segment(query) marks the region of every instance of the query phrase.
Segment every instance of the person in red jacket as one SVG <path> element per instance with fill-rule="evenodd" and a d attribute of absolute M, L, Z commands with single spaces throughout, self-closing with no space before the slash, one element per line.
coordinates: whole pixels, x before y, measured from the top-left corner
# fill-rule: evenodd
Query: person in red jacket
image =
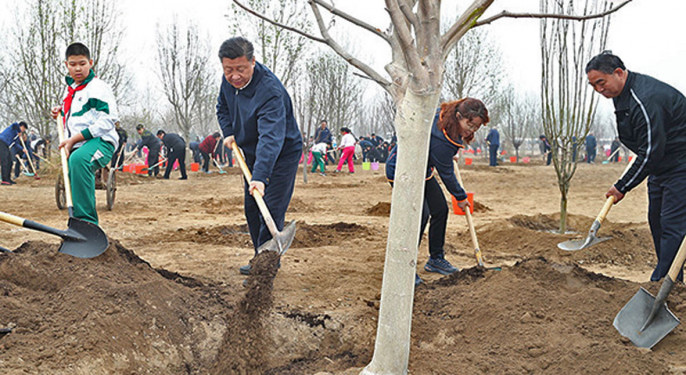
<path fill-rule="evenodd" d="M 203 163 L 202 170 L 206 173 L 211 173 L 209 170 L 210 159 L 214 156 L 216 145 L 221 136 L 219 132 L 216 132 L 208 136 L 200 143 L 199 148 L 201 154 L 203 158 Z"/>

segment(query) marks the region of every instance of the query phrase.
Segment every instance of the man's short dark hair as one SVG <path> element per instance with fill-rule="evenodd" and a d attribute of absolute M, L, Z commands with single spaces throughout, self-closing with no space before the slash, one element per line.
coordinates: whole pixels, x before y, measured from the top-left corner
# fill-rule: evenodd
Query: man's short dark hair
<path fill-rule="evenodd" d="M 219 132 L 214 132 L 212 135 L 213 138 L 220 138 L 221 136 Z"/>
<path fill-rule="evenodd" d="M 592 58 L 587 64 L 585 70 L 586 74 L 592 70 L 596 70 L 606 74 L 611 74 L 618 68 L 625 70 L 627 69 L 621 59 L 610 51 L 606 50 Z"/>
<path fill-rule="evenodd" d="M 22 121 L 21 121 L 17 124 L 21 127 L 25 127 L 23 128 L 28 129 L 28 126 L 26 122 Z"/>
<path fill-rule="evenodd" d="M 166 135 L 166 132 L 163 130 L 158 130 L 157 134 L 155 135 L 159 136 L 162 135 Z"/>
<path fill-rule="evenodd" d="M 224 59 L 222 58 L 235 59 L 245 55 L 247 60 L 253 60 L 254 50 L 252 43 L 246 39 L 242 37 L 234 37 L 224 41 L 220 47 L 218 55 L 220 60 Z"/>
<path fill-rule="evenodd" d="M 67 59 L 71 56 L 84 56 L 89 60 L 91 59 L 90 52 L 88 48 L 83 44 L 79 42 L 75 42 L 77 43 L 73 43 L 67 47 L 65 55 L 65 59 Z"/>
<path fill-rule="evenodd" d="M 144 129 L 144 125 L 143 124 L 139 124 L 136 126 L 136 130 L 139 130 Z"/>

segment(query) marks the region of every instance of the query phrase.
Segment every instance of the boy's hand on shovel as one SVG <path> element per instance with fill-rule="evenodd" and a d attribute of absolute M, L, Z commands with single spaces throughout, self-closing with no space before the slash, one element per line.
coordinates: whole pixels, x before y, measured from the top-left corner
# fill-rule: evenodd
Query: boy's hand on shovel
<path fill-rule="evenodd" d="M 234 136 L 229 136 L 224 139 L 224 143 L 225 147 L 229 148 L 230 149 L 232 148 L 232 144 L 236 141 L 235 140 Z M 252 189 L 251 190 L 252 192 Z"/>
<path fill-rule="evenodd" d="M 466 212 L 469 206 L 469 203 L 467 199 L 464 199 L 466 200 L 456 202 L 458 206 L 463 212 Z"/>

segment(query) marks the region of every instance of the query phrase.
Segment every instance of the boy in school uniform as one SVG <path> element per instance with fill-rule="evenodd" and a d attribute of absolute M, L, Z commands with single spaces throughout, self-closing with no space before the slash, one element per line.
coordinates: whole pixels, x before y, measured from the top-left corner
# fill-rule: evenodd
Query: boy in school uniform
<path fill-rule="evenodd" d="M 52 118 L 62 115 L 65 134 L 65 140 L 59 144 L 59 148 L 64 148 L 68 155 L 69 174 L 71 185 L 74 217 L 99 225 L 95 204 L 95 171 L 108 165 L 119 142 L 119 138 L 114 126 L 118 119 L 118 112 L 113 93 L 110 86 L 95 75 L 89 49 L 83 43 L 73 43 L 67 47 L 65 63 L 69 73 L 66 79 L 67 86 L 62 105 L 52 108 Z"/>

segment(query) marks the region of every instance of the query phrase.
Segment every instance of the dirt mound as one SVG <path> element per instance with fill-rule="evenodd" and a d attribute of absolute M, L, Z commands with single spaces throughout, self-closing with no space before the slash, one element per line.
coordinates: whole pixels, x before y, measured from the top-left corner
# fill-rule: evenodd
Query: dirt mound
<path fill-rule="evenodd" d="M 542 258 L 532 258 L 500 271 L 483 271 L 465 270 L 418 289 L 415 302 L 410 370 L 440 374 L 466 373 L 667 373 L 685 364 L 683 359 L 671 355 L 686 339 L 686 333 L 682 327 L 677 328 L 650 352 L 635 347 L 615 331 L 611 323 L 617 313 L 638 289 L 638 285 L 588 272 L 576 266 L 552 263 Z M 686 288 L 681 284 L 669 297 L 675 315 L 686 315 Z M 646 285 L 654 294 L 659 285 Z M 457 345 L 461 350 L 449 350 Z"/>
<path fill-rule="evenodd" d="M 312 207 L 312 205 L 307 203 L 301 199 L 296 197 L 293 197 L 288 207 L 288 211 L 291 212 L 312 212 L 316 210 Z"/>
<path fill-rule="evenodd" d="M 474 207 L 473 208 L 474 212 L 486 212 L 492 210 L 488 206 L 477 201 L 474 201 L 473 203 Z"/>
<path fill-rule="evenodd" d="M 519 215 L 476 229 L 483 256 L 492 263 L 497 263 L 498 259 L 515 260 L 538 256 L 557 262 L 572 262 L 580 264 L 613 265 L 622 265 L 631 270 L 644 270 L 653 268 L 656 261 L 650 231 L 646 224 L 614 223 L 607 221 L 603 223 L 599 232 L 599 237 L 610 237 L 610 239 L 579 251 L 562 251 L 556 245 L 571 238 L 585 238 L 594 218 L 574 215 L 568 215 L 568 227 L 577 229 L 577 234 L 559 235 L 556 231 L 559 225 L 559 214 L 551 215 L 538 214 L 533 216 Z M 470 249 L 469 231 L 465 230 L 453 239 L 449 239 L 448 243 L 460 243 L 462 248 Z"/>
<path fill-rule="evenodd" d="M 298 223 L 295 238 L 291 246 L 293 248 L 300 248 L 326 246 L 340 246 L 344 247 L 346 243 L 355 242 L 363 242 L 368 238 L 382 236 L 376 230 L 359 224 L 339 222 L 331 224 L 318 224 L 310 225 L 306 223 Z"/>
<path fill-rule="evenodd" d="M 242 212 L 243 208 L 244 201 L 242 196 L 236 196 L 228 198 L 218 198 L 212 197 L 201 202 L 199 206 L 205 209 L 205 213 L 210 214 L 226 214 L 233 213 Z"/>
<path fill-rule="evenodd" d="M 165 232 L 161 235 L 157 234 L 141 237 L 139 242 L 143 244 L 156 243 L 190 242 L 207 244 L 224 245 L 228 245 L 236 247 L 253 247 L 248 229 L 247 224 L 240 225 L 224 225 L 202 228 L 180 228 L 174 231 L 169 231 Z"/>
<path fill-rule="evenodd" d="M 192 279 L 168 272 L 162 274 L 115 241 L 102 256 L 92 259 L 78 259 L 57 252 L 58 246 L 40 242 L 27 242 L 12 254 L 0 256 L 0 304 L 2 308 L 2 322 L 16 324 L 14 331 L 0 340 L 0 367 L 11 373 L 14 369 L 37 373 L 65 374 L 82 373 L 103 373 L 104 369 L 119 373 L 183 373 L 200 370 L 210 365 L 218 348 L 224 329 L 224 323 L 219 314 L 224 303 L 211 289 L 202 287 Z"/>
<path fill-rule="evenodd" d="M 388 216 L 390 215 L 391 203 L 389 202 L 378 202 L 377 204 L 371 207 L 366 210 L 366 214 L 372 216 Z"/>

